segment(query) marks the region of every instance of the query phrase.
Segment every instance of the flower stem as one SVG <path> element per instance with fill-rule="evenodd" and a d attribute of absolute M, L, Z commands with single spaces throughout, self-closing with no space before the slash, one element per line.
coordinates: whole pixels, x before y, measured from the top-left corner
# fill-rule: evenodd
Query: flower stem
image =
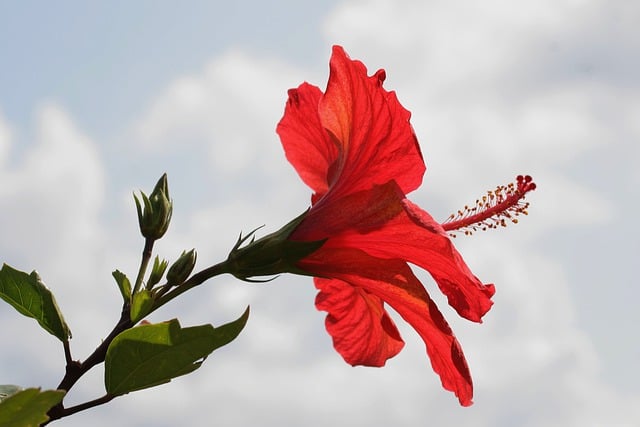
<path fill-rule="evenodd" d="M 137 277 L 135 283 L 132 294 L 136 294 L 139 290 L 142 284 L 143 279 L 150 260 L 152 255 L 153 247 L 155 240 L 151 238 L 146 238 L 145 241 L 144 249 L 143 249 L 141 262 Z"/>
<path fill-rule="evenodd" d="M 165 294 L 161 295 L 156 300 L 152 309 L 151 312 L 156 310 L 179 295 L 203 283 L 213 277 L 230 272 L 229 271 L 228 264 L 228 260 L 219 263 L 200 271 L 192 276 L 182 284 L 174 288 Z"/>

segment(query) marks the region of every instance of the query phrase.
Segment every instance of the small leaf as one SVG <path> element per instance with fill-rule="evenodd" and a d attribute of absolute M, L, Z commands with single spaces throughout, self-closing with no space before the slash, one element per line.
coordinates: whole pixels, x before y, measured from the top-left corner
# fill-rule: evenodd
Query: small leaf
<path fill-rule="evenodd" d="M 153 305 L 153 298 L 151 293 L 148 289 L 143 289 L 135 294 L 134 293 L 130 311 L 131 322 L 136 323 L 149 313 Z"/>
<path fill-rule="evenodd" d="M 21 390 L 22 390 L 22 388 L 18 386 L 12 385 L 0 385 L 0 401 L 4 400 L 7 397 Z"/>
<path fill-rule="evenodd" d="M 179 376 L 187 374 L 199 368 L 204 359 L 216 349 L 229 343 L 237 337 L 245 325 L 249 314 L 248 308 L 239 319 L 216 328 L 210 325 L 182 328 L 177 319 L 162 323 L 138 326 L 123 332 L 116 337 L 108 348 L 105 363 L 105 384 L 107 392 L 113 395 L 120 395 L 166 383 Z"/>
<path fill-rule="evenodd" d="M 30 388 L 15 393 L 7 397 L 0 402 L 0 426 L 7 427 L 37 427 L 48 420 L 47 412 L 54 406 L 61 402 L 65 394 L 63 390 L 51 390 L 41 391 L 37 388 Z"/>
<path fill-rule="evenodd" d="M 125 274 L 118 270 L 112 271 L 112 275 L 116 281 L 123 298 L 126 303 L 130 302 L 131 296 L 131 284 L 129 280 Z"/>
<path fill-rule="evenodd" d="M 0 297 L 10 304 L 23 315 L 34 318 L 44 329 L 64 342 L 71 338 L 71 333 L 59 309 L 52 293 L 43 283 L 36 271 L 29 274 L 15 269 L 4 263 L 0 273 Z"/>

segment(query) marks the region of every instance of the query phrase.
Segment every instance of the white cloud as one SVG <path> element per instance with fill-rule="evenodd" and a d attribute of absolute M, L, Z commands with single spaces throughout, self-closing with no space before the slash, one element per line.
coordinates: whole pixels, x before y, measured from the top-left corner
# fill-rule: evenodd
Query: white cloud
<path fill-rule="evenodd" d="M 222 56 L 210 61 L 201 72 L 178 79 L 156 98 L 148 111 L 135 127 L 136 139 L 144 146 L 174 151 L 189 148 L 204 151 L 208 157 L 213 173 L 222 176 L 245 176 L 255 170 L 266 173 L 274 173 L 273 163 L 282 162 L 282 153 L 275 134 L 275 127 L 284 110 L 287 89 L 302 81 L 302 73 L 289 65 L 270 59 L 252 58 L 240 51 L 232 50 Z"/>
<path fill-rule="evenodd" d="M 96 285 L 95 278 L 103 266 L 102 230 L 99 219 L 104 193 L 104 180 L 102 164 L 95 143 L 80 131 L 67 112 L 54 103 L 46 103 L 39 108 L 36 114 L 34 138 L 15 161 L 0 164 L 0 211 L 3 219 L 0 223 L 0 251 L 3 257 L 1 261 L 21 270 L 29 271 L 37 269 L 45 283 L 52 289 L 74 334 L 82 343 L 89 335 L 96 340 L 94 328 L 99 325 L 100 309 L 84 303 L 86 297 L 97 298 L 107 293 Z M 17 323 L 20 327 L 5 329 L 11 335 L 3 338 L 20 343 L 22 354 L 21 372 L 36 381 L 44 381 L 44 387 L 59 380 L 62 348 L 57 341 L 41 331 L 32 320 L 24 319 L 12 311 L 2 309 L 3 320 Z M 8 137 L 4 142 L 8 152 L 13 141 Z M 87 349 L 80 344 L 78 351 Z"/>
<path fill-rule="evenodd" d="M 540 209 L 531 208 L 540 219 L 540 223 L 546 224 L 547 228 L 560 226 L 579 227 L 602 224 L 613 219 L 613 206 L 601 195 L 586 186 L 571 181 L 560 175 L 549 173 L 537 182 L 545 189 L 535 194 L 535 205 L 545 207 Z"/>
<path fill-rule="evenodd" d="M 330 40 L 342 44 L 359 57 L 365 56 L 386 67 L 403 57 L 411 59 L 411 67 L 405 67 L 404 72 L 429 76 L 437 87 L 433 93 L 442 95 L 443 101 L 453 96 L 472 97 L 468 84 L 485 80 L 491 81 L 500 77 L 502 85 L 510 85 L 509 72 L 532 59 L 532 50 L 549 47 L 548 43 L 569 37 L 585 22 L 592 21 L 607 3 L 594 1 L 574 1 L 514 3 L 504 0 L 487 2 L 459 1 L 453 8 L 450 2 L 436 0 L 423 2 L 408 0 L 393 2 L 380 0 L 376 1 L 348 1 L 338 5 L 324 26 Z"/>
<path fill-rule="evenodd" d="M 7 234 L 13 237 L 12 250 L 30 254 L 37 253 L 59 254 L 70 247 L 90 241 L 96 237 L 95 219 L 102 204 L 104 179 L 98 153 L 94 144 L 78 130 L 66 112 L 56 105 L 47 104 L 38 109 L 35 142 L 25 151 L 23 162 L 9 165 L 2 172 L 2 185 L 3 209 L 12 213 L 10 217 L 21 219 L 17 224 L 5 225 Z M 33 242 L 24 241 L 20 236 L 32 236 L 32 229 L 37 229 L 43 241 L 34 247 Z"/>

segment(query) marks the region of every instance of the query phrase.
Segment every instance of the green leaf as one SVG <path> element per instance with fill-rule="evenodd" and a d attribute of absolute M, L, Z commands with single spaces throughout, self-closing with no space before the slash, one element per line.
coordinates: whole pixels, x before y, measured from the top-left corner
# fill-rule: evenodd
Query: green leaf
<path fill-rule="evenodd" d="M 71 338 L 71 333 L 59 309 L 52 293 L 44 284 L 35 270 L 30 275 L 15 269 L 4 263 L 0 273 L 0 297 L 10 304 L 23 315 L 34 318 L 44 329 L 64 342 Z"/>
<path fill-rule="evenodd" d="M 154 300 L 150 291 L 146 289 L 140 291 L 133 295 L 133 300 L 131 305 L 130 314 L 131 320 L 134 324 L 141 320 L 145 316 L 149 313 L 153 305 Z"/>
<path fill-rule="evenodd" d="M 65 394 L 63 390 L 51 390 L 41 391 L 37 388 L 30 388 L 15 393 L 7 397 L 0 402 L 0 426 L 7 427 L 37 427 L 48 420 L 47 412 L 54 406 L 61 402 Z"/>
<path fill-rule="evenodd" d="M 199 368 L 206 357 L 216 349 L 229 343 L 235 339 L 245 326 L 249 313 L 249 307 L 243 315 L 234 321 L 216 328 L 209 324 L 192 327 L 182 328 L 177 319 L 162 323 L 138 326 L 123 332 L 116 337 L 108 348 L 105 361 L 105 384 L 107 392 L 112 395 L 120 395 L 166 383 L 179 376 L 187 374 Z"/>
<path fill-rule="evenodd" d="M 123 298 L 126 303 L 130 302 L 131 296 L 131 284 L 129 280 L 125 274 L 118 270 L 112 271 L 112 275 L 116 281 Z"/>

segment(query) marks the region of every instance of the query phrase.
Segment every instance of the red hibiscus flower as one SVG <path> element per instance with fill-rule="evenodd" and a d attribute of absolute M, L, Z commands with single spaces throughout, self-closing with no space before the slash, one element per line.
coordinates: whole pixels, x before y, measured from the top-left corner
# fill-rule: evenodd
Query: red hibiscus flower
<path fill-rule="evenodd" d="M 284 114 L 277 128 L 287 157 L 305 183 L 314 191 L 311 209 L 278 231 L 239 250 L 241 238 L 229 257 L 235 264 L 233 274 L 241 278 L 287 271 L 315 276 L 314 280 L 319 292 L 315 302 L 318 309 L 327 312 L 326 327 L 338 352 L 351 365 L 382 366 L 402 349 L 404 342 L 384 305 L 390 306 L 415 329 L 423 340 L 434 371 L 440 376 L 443 387 L 455 393 L 462 405 L 471 405 L 473 393 L 472 379 L 460 345 L 443 316 L 408 264 L 413 264 L 427 270 L 458 314 L 477 323 L 492 305 L 493 285 L 483 283 L 473 275 L 453 245 L 447 233 L 460 228 L 492 227 L 525 211 L 524 194 L 536 187 L 529 177 L 519 177 L 517 186 L 499 187 L 477 207 L 462 211 L 448 223 L 441 224 L 405 197 L 422 183 L 425 166 L 416 137 L 409 122 L 410 113 L 400 105 L 395 94 L 384 89 L 385 72 L 381 70 L 369 77 L 363 63 L 350 59 L 341 47 L 335 45 L 330 62 L 330 75 L 326 91 L 306 83 L 290 91 Z"/>

